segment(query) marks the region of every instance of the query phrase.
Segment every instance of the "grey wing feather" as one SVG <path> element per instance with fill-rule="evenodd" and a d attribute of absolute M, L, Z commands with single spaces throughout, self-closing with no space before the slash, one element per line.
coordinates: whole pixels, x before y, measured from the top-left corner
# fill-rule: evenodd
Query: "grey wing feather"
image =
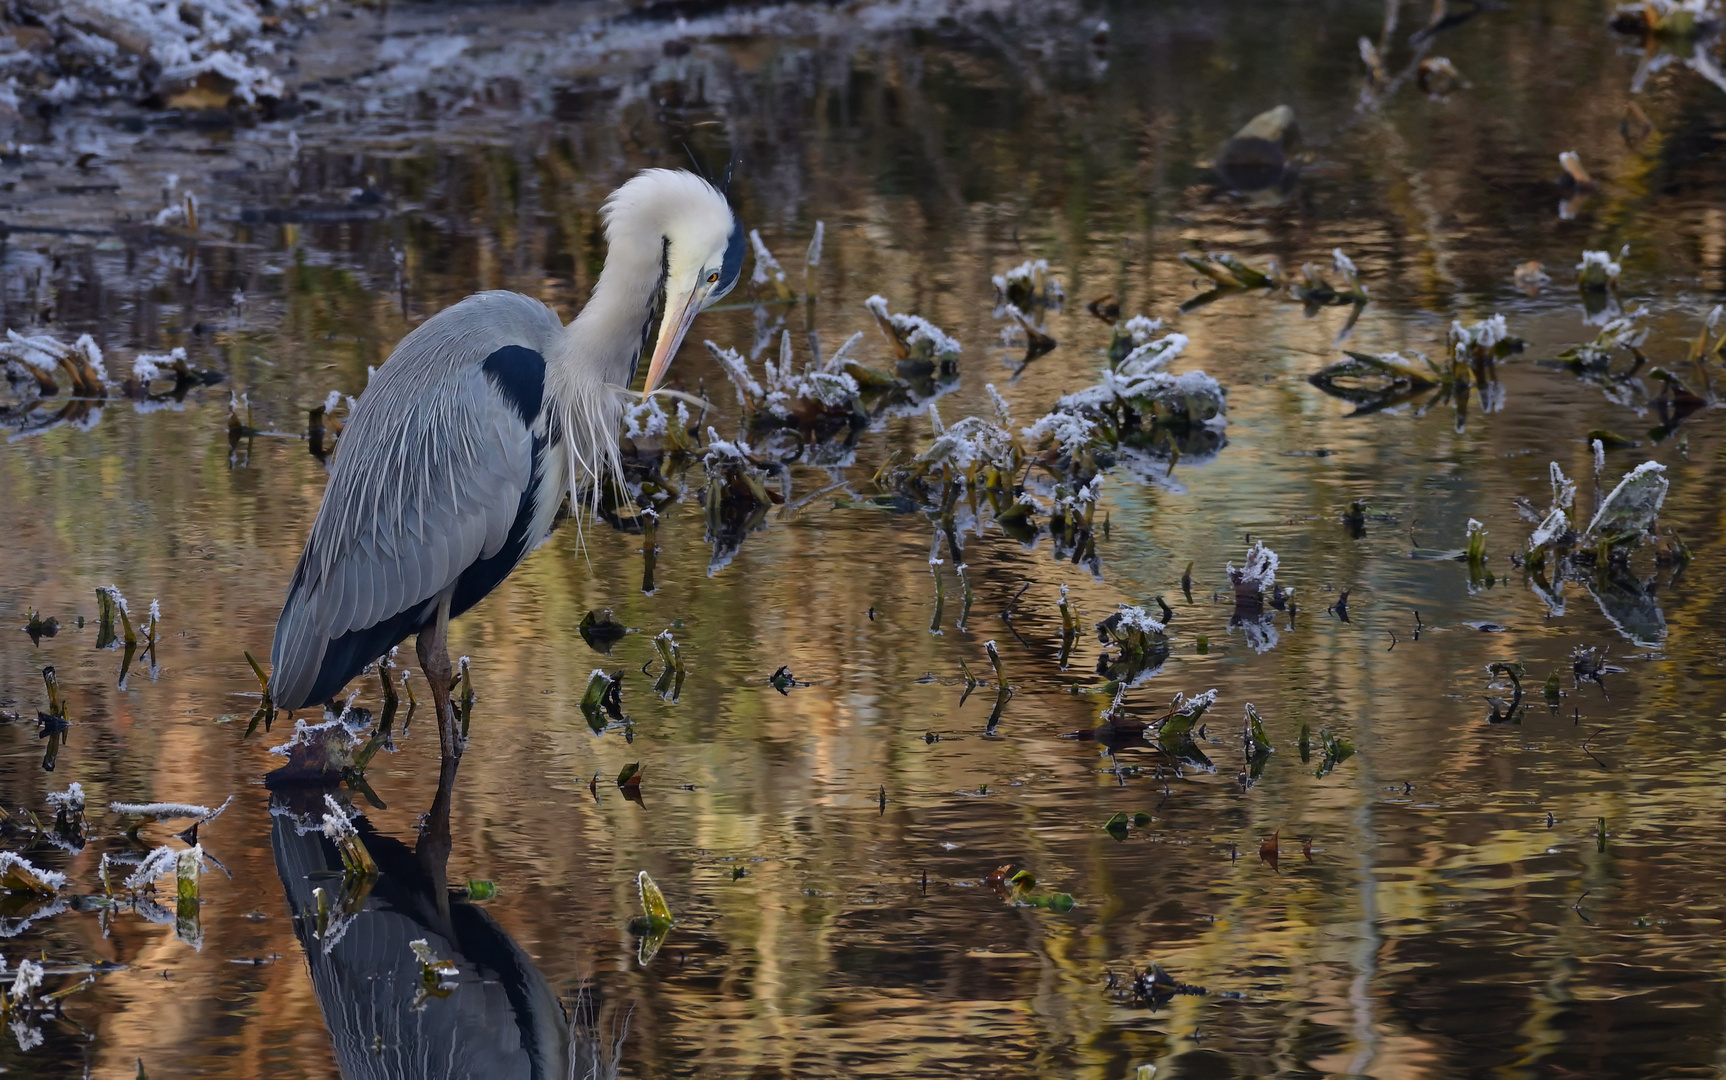
<path fill-rule="evenodd" d="M 531 478 L 534 433 L 487 379 L 482 366 L 488 355 L 509 344 L 546 354 L 564 330 L 555 313 L 538 301 L 511 292 L 481 293 L 435 315 L 403 339 L 364 392 L 342 434 L 326 492 L 281 616 L 272 652 L 271 690 L 277 704 L 288 709 L 306 705 L 330 641 L 422 606 L 428 613 L 468 566 L 502 548 Z"/>

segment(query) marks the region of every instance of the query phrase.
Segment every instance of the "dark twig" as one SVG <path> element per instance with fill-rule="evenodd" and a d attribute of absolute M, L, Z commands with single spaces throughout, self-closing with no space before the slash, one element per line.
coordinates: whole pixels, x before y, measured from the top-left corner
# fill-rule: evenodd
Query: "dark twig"
<path fill-rule="evenodd" d="M 1604 726 L 1598 728 L 1586 738 L 1582 744 L 1582 749 L 1606 771 L 1610 771 L 1606 763 L 1596 756 L 1589 747 L 1591 740 L 1607 728 Z"/>

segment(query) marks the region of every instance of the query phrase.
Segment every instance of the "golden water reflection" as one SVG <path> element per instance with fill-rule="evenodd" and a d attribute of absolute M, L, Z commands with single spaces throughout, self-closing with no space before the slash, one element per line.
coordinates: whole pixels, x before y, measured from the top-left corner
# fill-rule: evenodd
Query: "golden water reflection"
<path fill-rule="evenodd" d="M 1193 339 L 1181 361 L 1230 387 L 1228 447 L 1160 487 L 1110 475 L 1101 578 L 992 532 L 966 541 L 976 601 L 961 630 L 953 578 L 937 636 L 926 519 L 815 502 L 746 539 L 734 561 L 711 576 L 699 504 L 685 500 L 659 528 L 658 590 L 640 593 L 641 537 L 568 526 L 451 632 L 480 689 L 474 740 L 452 795 L 448 881 L 495 880 L 500 896 L 470 909 L 519 974 L 473 990 L 531 986 L 533 1029 L 631 1076 L 1065 1076 L 1364 1075 L 1715 1076 L 1726 1059 L 1722 981 L 1722 574 L 1709 549 L 1723 529 L 1720 413 L 1705 409 L 1662 443 L 1609 455 L 1607 482 L 1649 454 L 1670 469 L 1664 520 L 1700 557 L 1680 575 L 1646 565 L 1668 633 L 1660 649 L 1635 648 L 1576 583 L 1555 618 L 1507 559 L 1526 529 L 1510 500 L 1544 501 L 1549 460 L 1590 486 L 1589 429 L 1641 434 L 1653 420 L 1534 360 L 1594 334 L 1563 286 L 1531 299 L 1511 288 L 1511 267 L 1539 256 L 1559 280 L 1579 249 L 1630 246 L 1625 299 L 1649 302 L 1655 362 L 1673 364 L 1726 283 L 1718 91 L 1672 78 L 1645 96 L 1663 138 L 1631 149 L 1615 134 L 1628 79 L 1597 9 L 1497 13 L 1463 24 L 1443 42 L 1476 89 L 1448 105 L 1410 95 L 1357 119 L 1351 44 L 1384 10 L 1363 2 L 1322 21 L 1248 4 L 1250 22 L 1110 12 L 1123 49 L 1099 75 L 1081 53 L 1033 62 L 1008 39 L 905 34 L 847 51 L 810 42 L 720 43 L 699 59 L 736 94 L 711 110 L 750 142 L 759 165 L 739 182 L 744 213 L 790 266 L 819 218 L 827 223 L 820 298 L 811 308 L 742 305 L 706 316 L 700 334 L 741 348 L 814 329 L 828 350 L 869 324 L 860 301 L 878 290 L 964 342 L 961 388 L 939 404 L 947 420 L 989 408 L 984 383 L 1000 387 L 1021 424 L 1097 376 L 1108 332 L 1082 305 L 1107 290 Z M 281 798 L 261 785 L 285 728 L 243 740 L 256 689 L 241 654 L 261 655 L 326 474 L 294 437 L 227 444 L 225 385 L 158 412 L 111 405 L 97 424 L 10 442 L 0 454 L 0 499 L 14 525 L 0 553 L 0 621 L 22 625 L 25 610 L 92 617 L 98 584 L 161 600 L 167 633 L 154 675 L 93 648 L 92 627 L 0 644 L 0 712 L 39 708 L 40 668 L 52 663 L 71 694 L 72 740 L 50 776 L 28 722 L 0 733 L 3 802 L 33 808 L 75 779 L 92 803 L 153 798 L 236 804 L 199 837 L 221 865 L 205 877 L 201 951 L 157 925 L 71 913 L 34 925 L 4 951 L 124 963 L 67 1007 L 79 1024 L 0 1062 L 28 1074 L 249 1076 L 385 1075 L 399 1046 L 349 1047 L 307 943 L 303 873 L 283 871 Z M 184 344 L 250 395 L 264 426 L 291 432 L 330 388 L 354 393 L 416 320 L 478 287 L 516 287 L 572 312 L 600 265 L 593 208 L 620 176 L 663 157 L 638 131 L 678 128 L 637 100 L 599 122 L 553 121 L 502 141 L 452 117 L 447 139 L 394 144 L 307 121 L 300 191 L 375 185 L 403 208 L 385 223 L 232 227 L 240 247 L 205 254 L 206 287 L 153 278 L 106 293 L 64 285 L 65 320 L 95 330 L 143 318 L 136 342 Z M 1447 321 L 1504 311 L 1532 349 L 1503 368 L 1504 411 L 1410 408 L 1360 418 L 1304 381 L 1332 358 L 1347 313 L 1246 294 L 1176 317 L 1195 288 L 1177 253 L 1199 245 L 1297 265 L 1343 246 L 1374 291 L 1349 347 L 1440 349 Z M 1173 606 L 1174 657 L 1128 704 L 1148 716 L 1176 692 L 1221 691 L 1206 734 L 1217 771 L 1158 776 L 1153 756 L 1059 737 L 1097 724 L 1096 644 L 1087 636 L 1067 671 L 1056 664 L 1062 584 L 1093 623 L 1122 602 Z M 1317 150 L 1288 204 L 1251 208 L 1215 191 L 1198 161 L 1258 108 L 1287 91 Z M 1049 257 L 1070 296 L 1046 324 L 1062 346 L 1013 380 L 988 277 L 1029 256 Z M 435 739 L 423 717 L 370 770 L 378 850 L 408 853 L 437 790 Z M 1278 551 L 1299 612 L 1277 615 L 1277 645 L 1256 654 L 1215 597 L 1250 533 Z M 1537 684 L 1558 669 L 1566 697 L 1512 725 L 1487 724 L 1485 665 L 1516 658 Z M 640 869 L 661 884 L 679 922 L 647 969 L 627 929 Z M 1571 144 L 1587 146 L 1603 189 L 1576 220 L 1559 221 L 1549 162 Z M 927 419 L 886 419 L 837 475 L 861 493 L 880 461 L 928 441 Z M 592 735 L 577 705 L 592 669 L 622 670 L 631 734 Z M 1079 901 L 1067 914 L 1006 905 L 980 879 L 1009 862 Z M 1495 585 L 1472 588 L 1460 563 L 1412 561 L 1409 549 L 1459 547 L 1468 517 L 1487 523 Z M 960 703 L 959 662 L 983 671 L 993 639 L 1016 692 L 992 738 L 986 690 Z M 1235 719 L 1253 701 L 1277 749 L 1261 783 L 1242 793 Z M 677 701 L 660 701 L 637 672 L 670 626 L 691 669 Z M 1205 992 L 1144 1009 L 1109 988 L 1152 962 Z M 1301 727 L 1347 734 L 1360 752 L 1322 779 L 1296 750 Z M 1626 672 L 1573 688 L 1568 655 L 1575 644 L 1607 645 Z M 638 630 L 602 658 L 572 631 L 596 607 Z M 89 892 L 111 834 L 55 864 Z M 698 345 L 678 361 L 683 380 L 729 398 Z M 827 65 L 817 92 L 784 100 L 797 56 Z M 1352 540 L 1339 515 L 1357 497 L 1383 515 Z M 1117 810 L 1154 817 L 1119 843 L 1099 826 Z M 631 761 L 646 772 L 639 806 L 610 781 Z M 779 695 L 767 679 L 782 664 L 810 684 Z M 124 256 L 76 251 L 95 279 Z M 793 491 L 816 492 L 831 474 L 802 466 Z M 1275 871 L 1257 853 L 1273 832 L 1282 841 Z M 224 315 L 227 291 L 244 286 L 244 316 Z M 390 903 L 438 906 L 436 887 Z M 1325 613 L 1346 587 L 1351 621 Z"/>

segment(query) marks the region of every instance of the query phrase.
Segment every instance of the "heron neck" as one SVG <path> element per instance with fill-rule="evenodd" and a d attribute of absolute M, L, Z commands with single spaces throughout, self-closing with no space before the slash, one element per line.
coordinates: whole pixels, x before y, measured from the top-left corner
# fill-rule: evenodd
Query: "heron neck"
<path fill-rule="evenodd" d="M 548 364 L 547 387 L 556 408 L 570 499 L 578 506 L 586 498 L 597 502 L 602 477 L 622 478 L 617 439 L 626 396 L 614 388 L 629 386 L 656 313 L 662 274 L 660 253 L 650 247 L 646 254 L 622 253 L 613 247 L 589 301 L 565 329 L 556 360 Z"/>
<path fill-rule="evenodd" d="M 590 299 L 565 330 L 567 356 L 576 372 L 593 380 L 627 387 L 632 381 L 657 315 L 664 271 L 661 251 L 656 248 L 623 252 L 613 246 Z"/>

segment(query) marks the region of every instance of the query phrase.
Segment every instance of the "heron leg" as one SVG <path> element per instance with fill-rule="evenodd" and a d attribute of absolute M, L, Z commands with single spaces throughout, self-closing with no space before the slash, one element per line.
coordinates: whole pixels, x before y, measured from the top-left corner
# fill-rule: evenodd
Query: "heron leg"
<path fill-rule="evenodd" d="M 445 762 L 452 762 L 461 756 L 462 747 L 450 696 L 453 674 L 447 650 L 447 632 L 449 620 L 449 601 L 447 597 L 440 602 L 436 617 L 432 623 L 421 630 L 417 637 L 416 650 L 432 696 L 438 726 L 441 758 Z"/>
<path fill-rule="evenodd" d="M 460 759 L 444 756 L 441 762 L 438 788 L 430 811 L 422 819 L 415 853 L 432 885 L 431 894 L 436 904 L 438 929 L 454 940 L 450 922 L 447 863 L 452 847 L 450 813 L 453 788 Z"/>

